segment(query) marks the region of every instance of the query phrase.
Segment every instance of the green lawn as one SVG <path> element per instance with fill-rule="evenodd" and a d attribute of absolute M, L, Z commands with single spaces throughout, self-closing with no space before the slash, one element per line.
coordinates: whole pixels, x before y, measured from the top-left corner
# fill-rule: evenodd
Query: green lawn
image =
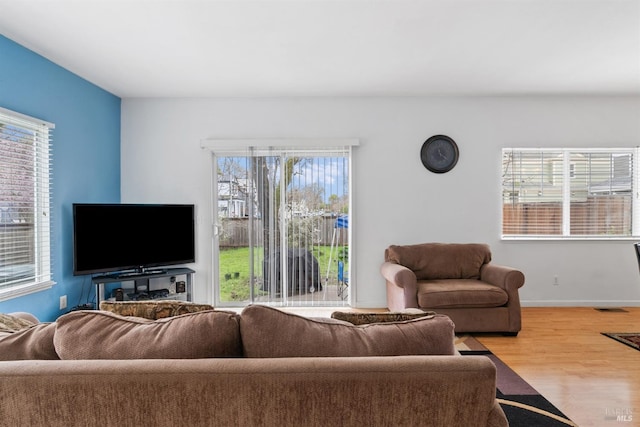
<path fill-rule="evenodd" d="M 248 261 L 249 259 L 249 247 L 242 247 L 244 248 L 221 249 L 220 254 L 220 300 L 225 302 L 242 301 L 249 299 L 249 285 L 250 277 Z M 315 246 L 310 250 L 314 256 L 318 261 L 322 283 L 324 284 L 327 273 L 327 267 L 329 263 L 330 246 Z M 334 248 L 331 263 L 332 264 L 329 275 L 329 284 L 335 284 L 337 281 L 337 263 L 339 259 L 345 260 L 345 273 L 348 268 L 348 263 L 347 259 L 348 249 L 345 245 Z M 262 265 L 263 259 L 262 252 L 262 248 L 255 248 L 256 261 L 254 267 L 254 276 L 262 277 Z M 256 294 L 260 293 L 260 287 L 258 282 L 255 290 Z"/>

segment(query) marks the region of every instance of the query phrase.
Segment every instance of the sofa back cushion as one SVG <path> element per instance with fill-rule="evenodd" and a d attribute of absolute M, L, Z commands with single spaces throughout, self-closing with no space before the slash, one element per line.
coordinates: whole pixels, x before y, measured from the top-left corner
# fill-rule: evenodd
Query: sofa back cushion
<path fill-rule="evenodd" d="M 38 323 L 13 332 L 5 331 L 0 333 L 0 360 L 4 361 L 11 360 L 26 360 L 39 359 L 44 360 L 59 359 L 54 347 L 54 342 L 55 324 L 51 323 Z"/>
<path fill-rule="evenodd" d="M 485 244 L 427 243 L 412 245 L 391 245 L 385 251 L 385 261 L 393 262 L 397 264 L 405 266 L 414 272 L 418 280 L 457 279 L 479 279 L 481 266 L 491 261 L 491 254 L 489 246 Z"/>
<path fill-rule="evenodd" d="M 213 310 L 203 311 L 155 320 L 133 317 L 124 317 L 108 311 L 73 311 L 57 319 L 54 339 L 55 349 L 61 359 L 164 359 L 226 357 L 241 357 L 242 353 L 239 331 L 238 313 Z"/>
<path fill-rule="evenodd" d="M 407 321 L 362 325 L 358 326 L 330 319 L 307 318 L 262 305 L 250 305 L 243 310 L 240 321 L 240 328 L 245 356 L 262 358 L 279 357 L 336 357 L 420 355 L 451 355 L 456 354 L 454 346 L 454 323 L 445 315 L 435 315 Z"/>

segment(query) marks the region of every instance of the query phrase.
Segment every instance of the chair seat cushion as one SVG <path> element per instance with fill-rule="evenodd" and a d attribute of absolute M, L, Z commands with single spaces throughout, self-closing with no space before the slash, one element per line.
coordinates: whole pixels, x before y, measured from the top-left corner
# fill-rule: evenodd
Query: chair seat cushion
<path fill-rule="evenodd" d="M 468 279 L 444 279 L 440 280 L 427 280 L 418 282 L 418 305 L 423 308 L 464 308 L 497 307 L 505 305 L 508 301 L 508 295 L 504 290 L 496 286 L 478 280 Z"/>

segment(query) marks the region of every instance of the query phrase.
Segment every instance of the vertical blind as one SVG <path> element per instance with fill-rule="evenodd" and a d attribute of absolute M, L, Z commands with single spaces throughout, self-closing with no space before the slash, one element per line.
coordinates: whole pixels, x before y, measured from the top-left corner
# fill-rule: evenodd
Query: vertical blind
<path fill-rule="evenodd" d="M 216 302 L 222 305 L 241 305 L 253 302 L 266 302 L 277 305 L 315 306 L 322 305 L 345 305 L 348 301 L 348 292 L 338 296 L 338 260 L 343 261 L 348 269 L 348 232 L 344 229 L 334 232 L 337 216 L 350 214 L 350 164 L 351 150 L 349 146 L 335 147 L 262 147 L 250 146 L 245 150 L 212 148 L 214 159 L 216 226 L 220 256 Z M 246 248 L 242 260 L 229 259 L 229 253 L 241 253 L 240 248 Z M 236 267 L 236 271 L 226 271 L 230 267 L 239 263 L 247 266 L 248 275 L 244 277 L 245 268 Z"/>
<path fill-rule="evenodd" d="M 532 149 L 510 148 L 502 150 L 502 233 L 503 237 L 539 237 L 608 238 L 631 237 L 638 234 L 634 229 L 635 194 L 636 176 L 634 163 L 635 149 Z"/>
<path fill-rule="evenodd" d="M 15 288 L 23 288 L 30 285 L 41 286 L 51 282 L 51 261 L 50 252 L 51 230 L 50 190 L 51 184 L 51 135 L 54 125 L 0 108 L 0 209 L 0 289 L 5 295 Z"/>

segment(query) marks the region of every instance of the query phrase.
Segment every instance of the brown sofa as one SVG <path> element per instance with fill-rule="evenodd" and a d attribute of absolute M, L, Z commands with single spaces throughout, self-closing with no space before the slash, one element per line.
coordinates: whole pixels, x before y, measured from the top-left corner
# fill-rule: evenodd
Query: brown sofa
<path fill-rule="evenodd" d="M 495 398 L 496 370 L 492 362 L 484 356 L 459 356 L 453 346 L 453 324 L 447 317 L 438 315 L 407 321 L 357 326 L 333 319 L 311 319 L 263 306 L 248 306 L 240 315 L 232 312 L 209 310 L 156 320 L 127 317 L 100 311 L 79 311 L 62 316 L 55 323 L 37 325 L 0 338 L 0 356 L 37 356 L 27 350 L 7 349 L 7 341 L 11 347 L 42 340 L 38 360 L 10 360 L 0 362 L 0 426 L 29 425 L 64 426 L 137 426 L 141 425 L 236 426 L 437 426 L 450 425 L 507 426 L 507 420 Z M 19 334 L 30 335 L 28 339 L 14 339 Z"/>
<path fill-rule="evenodd" d="M 491 263 L 491 252 L 489 246 L 484 244 L 424 243 L 413 245 L 391 245 L 385 251 L 385 259 L 380 271 L 386 281 L 388 306 L 391 311 L 399 311 L 408 308 L 417 308 L 447 315 L 454 321 L 456 332 L 496 332 L 515 336 L 521 329 L 521 311 L 518 290 L 524 283 L 524 276 L 522 272 L 513 268 Z"/>

